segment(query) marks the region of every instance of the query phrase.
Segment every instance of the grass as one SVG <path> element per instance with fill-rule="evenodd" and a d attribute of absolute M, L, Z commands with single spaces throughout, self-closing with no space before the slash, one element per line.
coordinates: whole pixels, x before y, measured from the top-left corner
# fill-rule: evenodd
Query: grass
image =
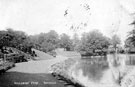
<path fill-rule="evenodd" d="M 54 78 L 54 76 L 53 78 L 51 74 L 45 74 L 41 73 L 35 74 L 26 73 L 14 72 L 8 72 L 6 73 L 2 74 L 4 75 L 0 75 L 0 87 L 64 87 L 64 85 L 58 82 L 59 81 Z M 27 83 L 29 84 L 23 84 L 23 82 Z M 49 82 L 51 83 L 48 83 Z"/>
<path fill-rule="evenodd" d="M 33 50 L 32 48 L 33 52 L 34 50 L 37 55 L 38 56 L 34 59 L 36 60 L 44 60 L 53 59 L 54 57 L 44 52 L 34 49 Z M 37 58 L 38 59 L 36 59 L 36 58 Z"/>

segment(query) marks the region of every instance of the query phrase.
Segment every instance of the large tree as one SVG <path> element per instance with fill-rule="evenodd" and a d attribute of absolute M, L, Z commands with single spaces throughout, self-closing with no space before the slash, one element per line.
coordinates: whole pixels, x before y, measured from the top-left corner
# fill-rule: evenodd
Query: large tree
<path fill-rule="evenodd" d="M 71 42 L 70 36 L 66 35 L 68 34 L 63 33 L 60 37 L 60 47 L 64 48 L 64 49 L 69 51 L 70 49 L 71 51 L 72 44 L 72 40 Z"/>
<path fill-rule="evenodd" d="M 47 33 L 46 38 L 47 38 L 47 42 L 52 44 L 54 47 L 55 48 L 59 47 L 58 46 L 59 38 L 59 36 L 56 31 L 52 30 L 51 31 Z"/>
<path fill-rule="evenodd" d="M 52 30 L 51 30 L 47 33 L 41 33 L 37 35 L 30 36 L 31 41 L 33 42 L 35 46 L 34 47 L 41 50 L 45 52 L 51 51 L 57 48 L 58 47 L 59 37 L 59 36 L 56 31 Z"/>
<path fill-rule="evenodd" d="M 0 31 L 0 40 L 1 40 L 0 44 L 1 48 L 3 46 L 8 46 L 17 47 L 23 42 L 24 42 L 27 37 L 24 32 L 20 31 L 15 31 L 11 29 L 7 29 L 6 31 Z"/>
<path fill-rule="evenodd" d="M 99 50 L 101 54 L 102 53 L 106 52 L 107 48 L 108 48 L 109 44 L 108 38 L 102 35 L 102 33 L 96 30 L 95 30 L 93 31 L 92 31 L 88 33 L 84 33 L 82 37 L 80 47 L 80 51 L 84 51 L 89 54 L 91 55 L 95 55 L 97 52 L 98 51 L 99 53 Z"/>
<path fill-rule="evenodd" d="M 10 42 L 10 46 L 15 47 L 16 48 L 26 40 L 28 36 L 24 33 L 26 32 L 18 31 L 16 31 L 12 29 L 8 28 L 10 29 L 7 29 L 7 34 L 11 36 L 12 38 L 12 40 Z"/>
<path fill-rule="evenodd" d="M 134 26 L 132 30 L 129 32 L 128 31 L 128 36 L 125 42 L 125 46 L 128 47 L 135 47 L 135 20 L 130 24 Z"/>
<path fill-rule="evenodd" d="M 4 46 L 12 47 L 16 48 L 25 52 L 29 52 L 30 53 L 31 52 L 32 44 L 32 42 L 31 44 L 29 39 L 28 41 L 28 37 L 24 32 L 20 31 L 16 31 L 10 28 L 6 29 L 8 30 L 0 31 L 0 46 L 1 50 Z"/>
<path fill-rule="evenodd" d="M 126 40 L 125 41 L 125 47 L 127 48 L 129 48 L 125 51 L 134 52 L 135 42 L 135 21 L 134 21 L 130 24 L 134 26 L 132 30 L 129 32 L 128 31 L 128 36 Z"/>

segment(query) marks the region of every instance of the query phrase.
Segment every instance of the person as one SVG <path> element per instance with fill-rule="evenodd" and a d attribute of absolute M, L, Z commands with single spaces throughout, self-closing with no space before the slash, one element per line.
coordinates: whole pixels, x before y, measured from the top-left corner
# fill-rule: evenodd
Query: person
<path fill-rule="evenodd" d="M 32 51 L 32 56 L 36 57 L 37 56 L 35 52 L 36 51 Z"/>

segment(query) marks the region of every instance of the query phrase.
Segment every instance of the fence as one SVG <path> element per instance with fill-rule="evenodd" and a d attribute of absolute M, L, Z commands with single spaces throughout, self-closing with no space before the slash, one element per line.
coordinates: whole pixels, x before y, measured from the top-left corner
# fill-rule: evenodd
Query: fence
<path fill-rule="evenodd" d="M 135 65 L 135 55 L 131 54 L 132 55 L 127 55 L 126 58 L 126 65 Z"/>

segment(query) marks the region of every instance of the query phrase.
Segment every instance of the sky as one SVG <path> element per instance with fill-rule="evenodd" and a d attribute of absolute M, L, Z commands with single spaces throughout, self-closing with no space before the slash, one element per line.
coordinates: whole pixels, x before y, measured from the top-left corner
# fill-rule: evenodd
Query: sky
<path fill-rule="evenodd" d="M 79 25 L 79 27 L 75 32 L 76 32 L 80 35 L 80 37 L 83 32 L 88 32 L 93 30 L 96 29 L 100 31 L 105 35 L 109 37 L 117 33 L 122 40 L 122 44 L 124 41 L 129 31 L 133 29 L 133 26 L 129 25 L 133 20 L 134 19 L 135 7 L 135 0 L 0 0 L 0 30 L 3 30 L 8 28 L 12 28 L 15 30 L 20 30 L 25 32 L 29 35 L 38 34 L 42 32 L 47 32 L 50 30 L 54 30 L 60 34 L 65 33 L 71 36 L 73 35 L 74 31 L 70 28 L 72 25 L 77 28 Z M 87 7 L 88 5 L 90 9 L 85 8 Z M 83 25 L 85 24 L 86 26 Z"/>

